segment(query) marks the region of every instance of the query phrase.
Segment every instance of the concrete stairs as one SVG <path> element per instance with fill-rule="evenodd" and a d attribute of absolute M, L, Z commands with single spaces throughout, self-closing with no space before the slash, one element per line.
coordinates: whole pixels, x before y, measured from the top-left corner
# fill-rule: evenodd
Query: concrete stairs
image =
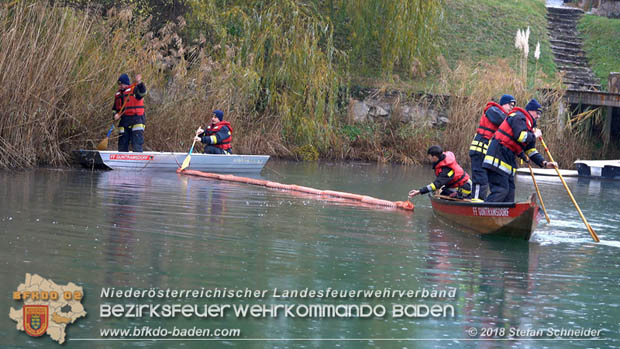
<path fill-rule="evenodd" d="M 577 24 L 579 20 L 583 15 L 583 10 L 577 8 L 563 7 L 547 7 L 547 16 L 548 23 L 547 27 L 549 32 L 551 48 L 554 55 L 554 60 L 559 71 L 564 73 L 563 81 L 569 89 L 576 90 L 593 90 L 597 91 L 601 90 L 600 82 L 593 73 L 590 67 L 585 53 L 582 48 L 582 42 L 577 29 Z"/>

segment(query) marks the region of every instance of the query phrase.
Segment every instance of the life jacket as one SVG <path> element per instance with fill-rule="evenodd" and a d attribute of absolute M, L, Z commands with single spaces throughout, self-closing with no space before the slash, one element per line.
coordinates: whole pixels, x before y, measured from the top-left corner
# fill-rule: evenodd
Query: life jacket
<path fill-rule="evenodd" d="M 437 163 L 434 168 L 435 170 L 435 175 L 438 176 L 441 172 L 442 167 L 449 167 L 454 173 L 451 181 L 446 186 L 450 188 L 459 187 L 465 184 L 469 180 L 469 176 L 456 161 L 455 156 L 452 152 L 448 151 L 443 153 L 445 155 L 444 159 Z"/>
<path fill-rule="evenodd" d="M 123 112 L 121 116 L 144 116 L 144 99 L 136 99 L 133 92 L 135 85 L 133 85 L 125 89 L 120 89 L 116 92 L 115 97 L 115 107 L 117 112 L 121 112 L 121 108 Z M 125 102 L 126 98 L 130 98 Z"/>
<path fill-rule="evenodd" d="M 208 136 L 214 135 L 221 130 L 222 127 L 224 126 L 228 127 L 229 131 L 230 131 L 228 137 L 222 140 L 218 143 L 212 145 L 223 150 L 228 150 L 232 148 L 231 144 L 233 130 L 231 124 L 227 121 L 221 121 L 215 124 L 212 124 L 206 128 L 205 133 Z"/>
<path fill-rule="evenodd" d="M 519 107 L 515 107 L 510 111 L 508 116 L 500 126 L 494 136 L 500 143 L 508 148 L 516 154 L 520 154 L 523 150 L 523 145 L 517 139 L 514 134 L 511 126 L 508 122 L 508 118 L 516 116 L 516 112 L 520 112 L 525 115 L 526 119 L 526 126 L 528 131 L 532 132 L 535 122 L 532 116 L 525 110 Z"/>
<path fill-rule="evenodd" d="M 482 114 L 479 125 L 476 132 L 482 136 L 487 139 L 491 139 L 497 130 L 498 126 L 491 122 L 488 118 L 486 114 L 487 110 L 492 107 L 496 107 L 500 109 L 504 114 L 506 114 L 503 108 L 498 104 L 494 102 L 488 102 Z"/>

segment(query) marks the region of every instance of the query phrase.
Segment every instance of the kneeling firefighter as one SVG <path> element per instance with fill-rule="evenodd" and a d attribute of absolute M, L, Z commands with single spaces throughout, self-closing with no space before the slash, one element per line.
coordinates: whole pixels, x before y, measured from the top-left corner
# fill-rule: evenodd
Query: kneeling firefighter
<path fill-rule="evenodd" d="M 443 188 L 440 194 L 460 198 L 469 198 L 471 194 L 472 184 L 468 174 L 463 169 L 456 161 L 454 154 L 450 151 L 444 152 L 442 148 L 438 145 L 433 145 L 427 151 L 428 157 L 432 162 L 436 177 L 435 181 L 417 190 L 412 190 L 408 193 L 410 198 L 420 194 L 425 194 Z"/>

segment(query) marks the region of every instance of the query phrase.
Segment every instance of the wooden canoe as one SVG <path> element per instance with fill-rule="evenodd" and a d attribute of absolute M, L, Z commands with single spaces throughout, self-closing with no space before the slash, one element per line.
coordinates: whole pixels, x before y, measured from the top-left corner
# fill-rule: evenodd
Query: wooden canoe
<path fill-rule="evenodd" d="M 503 236 L 525 240 L 529 240 L 537 224 L 539 208 L 536 202 L 536 194 L 531 195 L 529 202 L 509 203 L 500 203 L 472 202 L 468 200 L 450 200 L 434 196 L 430 196 L 432 207 L 435 215 L 446 221 L 460 230 L 484 236 Z"/>
<path fill-rule="evenodd" d="M 87 150 L 77 150 L 73 152 L 75 157 L 81 165 L 87 168 L 93 168 L 113 170 L 154 171 L 171 170 L 173 171 L 179 168 L 188 154 L 179 152 L 145 152 L 141 153 L 109 151 Z M 212 172 L 225 173 L 237 173 L 260 172 L 269 159 L 269 155 L 218 155 L 194 153 L 191 158 L 190 169 Z"/>

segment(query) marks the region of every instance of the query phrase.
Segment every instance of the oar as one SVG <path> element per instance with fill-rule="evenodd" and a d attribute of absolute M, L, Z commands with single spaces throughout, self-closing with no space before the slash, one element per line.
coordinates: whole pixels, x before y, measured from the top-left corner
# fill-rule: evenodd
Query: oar
<path fill-rule="evenodd" d="M 586 226 L 590 234 L 595 242 L 600 242 L 600 240 L 595 232 L 587 221 L 571 192 L 561 174 L 557 166 L 554 166 L 555 169 L 565 188 L 569 196 L 577 210 L 582 220 Z M 554 161 L 550 152 L 542 137 L 539 137 L 540 141 L 544 148 L 551 161 L 554 162 Z"/>
<path fill-rule="evenodd" d="M 113 122 L 105 138 L 99 142 L 99 143 L 96 148 L 96 149 L 101 151 L 106 150 L 107 150 L 109 141 L 109 138 L 115 126 L 114 127 L 114 122 Z M 127 102 L 129 99 L 129 95 L 125 100 L 123 104 L 120 109 L 119 115 L 122 115 L 123 112 Z M 130 95 L 133 91 L 133 88 L 137 85 L 133 83 L 130 87 L 131 88 Z"/>
<path fill-rule="evenodd" d="M 534 183 L 537 195 L 541 204 L 541 206 L 545 215 L 545 217 L 548 223 L 550 223 L 550 219 L 547 213 L 542 197 L 541 193 L 537 184 L 533 170 L 530 163 L 529 158 L 527 162 L 532 177 L 533 183 Z"/>
<path fill-rule="evenodd" d="M 195 143 L 196 143 L 196 139 L 194 136 L 194 140 L 189 152 L 187 156 L 183 162 L 181 167 L 181 171 L 188 167 L 190 163 L 191 159 L 191 155 L 193 151 Z"/>
<path fill-rule="evenodd" d="M 101 151 L 106 150 L 107 150 L 108 146 L 109 138 L 115 126 L 114 127 L 114 123 L 113 123 L 110 128 L 105 138 L 97 145 L 96 149 Z"/>

